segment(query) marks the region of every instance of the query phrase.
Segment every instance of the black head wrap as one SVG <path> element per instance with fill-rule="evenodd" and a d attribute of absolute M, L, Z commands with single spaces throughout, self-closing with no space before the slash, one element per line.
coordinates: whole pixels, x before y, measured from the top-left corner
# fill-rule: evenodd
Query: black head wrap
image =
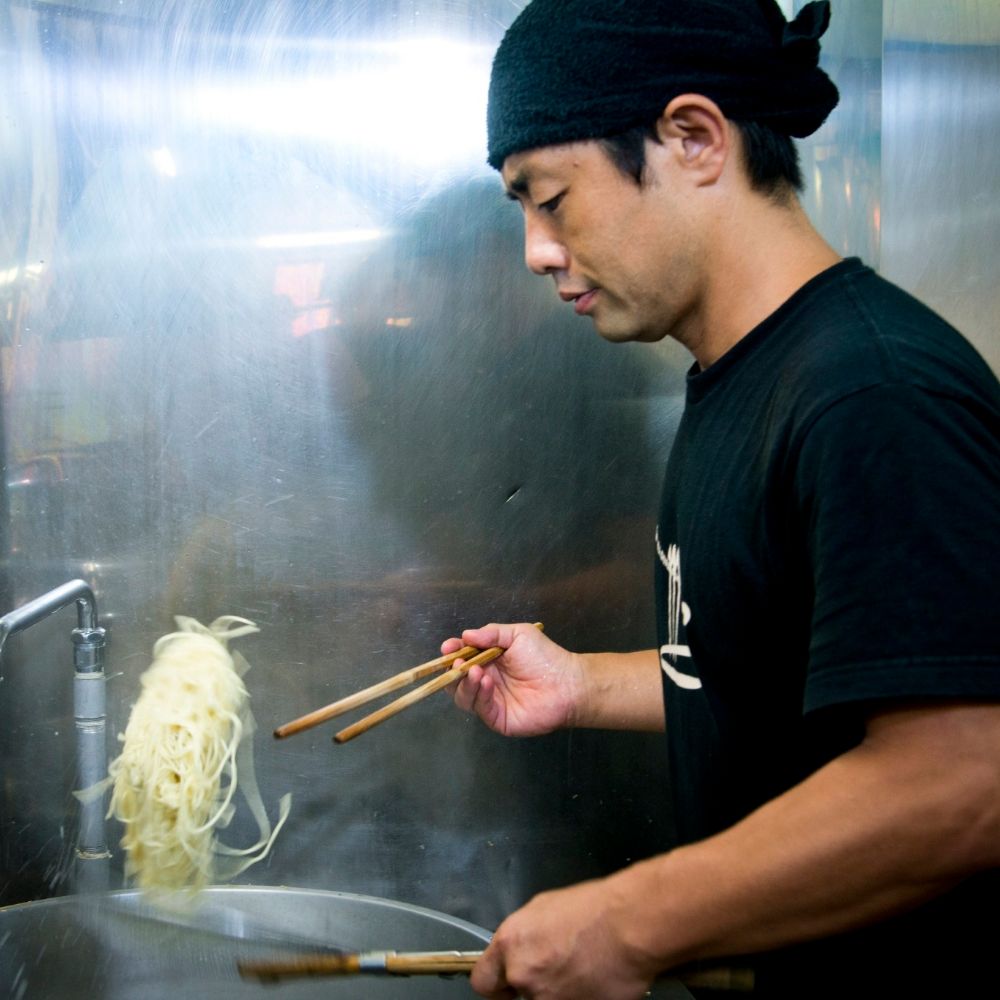
<path fill-rule="evenodd" d="M 488 108 L 488 161 L 497 170 L 509 154 L 542 146 L 604 137 L 654 122 L 672 98 L 683 93 L 700 93 L 714 100 L 729 119 L 759 122 L 782 134 L 801 138 L 817 130 L 838 102 L 838 90 L 818 65 L 821 38 L 830 20 L 828 0 L 810 2 L 788 23 L 775 0 L 533 0 L 510 26 L 494 58 Z"/>

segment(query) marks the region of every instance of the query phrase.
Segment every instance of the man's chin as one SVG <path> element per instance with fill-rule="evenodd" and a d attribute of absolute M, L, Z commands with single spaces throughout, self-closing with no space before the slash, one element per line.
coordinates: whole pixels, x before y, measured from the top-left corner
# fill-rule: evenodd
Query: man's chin
<path fill-rule="evenodd" d="M 591 317 L 595 329 L 602 339 L 614 343 L 626 343 L 643 339 L 642 332 L 633 326 L 620 322 L 616 323 L 612 321 L 604 320 L 598 316 Z"/>
<path fill-rule="evenodd" d="M 656 343 L 664 339 L 669 331 L 648 326 L 624 316 L 610 316 L 597 314 L 590 317 L 596 331 L 604 340 L 614 343 L 629 343 L 633 342 L 650 343 Z"/>

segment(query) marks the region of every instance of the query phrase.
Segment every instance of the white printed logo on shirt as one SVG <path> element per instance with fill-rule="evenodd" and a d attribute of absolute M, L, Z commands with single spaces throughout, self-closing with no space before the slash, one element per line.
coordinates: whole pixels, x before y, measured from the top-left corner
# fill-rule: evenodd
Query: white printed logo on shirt
<path fill-rule="evenodd" d="M 691 618 L 691 609 L 682 599 L 680 553 L 677 544 L 671 544 L 665 553 L 662 548 L 657 527 L 656 538 L 656 548 L 658 556 L 667 574 L 667 605 L 666 609 L 667 643 L 659 648 L 662 670 L 679 688 L 690 690 L 700 689 L 702 685 L 700 678 L 683 672 L 677 668 L 678 658 L 691 658 L 690 646 L 679 643 L 681 626 L 687 626 Z"/>

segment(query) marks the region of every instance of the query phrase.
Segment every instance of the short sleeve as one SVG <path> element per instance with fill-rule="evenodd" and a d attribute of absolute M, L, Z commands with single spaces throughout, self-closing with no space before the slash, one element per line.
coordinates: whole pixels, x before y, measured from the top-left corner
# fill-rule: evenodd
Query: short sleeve
<path fill-rule="evenodd" d="M 995 418 L 972 402 L 906 385 L 883 385 L 862 390 L 833 404 L 814 421 L 801 443 L 795 468 L 795 489 L 812 572 L 814 595 L 805 710 L 879 699 L 1000 698 L 1000 443 Z"/>

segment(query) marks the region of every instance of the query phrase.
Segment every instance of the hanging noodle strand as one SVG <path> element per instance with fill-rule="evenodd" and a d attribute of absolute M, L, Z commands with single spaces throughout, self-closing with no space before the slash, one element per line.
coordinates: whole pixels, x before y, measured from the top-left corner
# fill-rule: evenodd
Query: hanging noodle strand
<path fill-rule="evenodd" d="M 290 810 L 290 794 L 280 798 L 278 821 L 272 830 L 255 778 L 252 751 L 254 722 L 243 676 L 250 667 L 240 654 L 228 651 L 228 640 L 259 631 L 252 622 L 232 616 L 219 617 L 207 627 L 192 618 L 177 616 L 178 631 L 159 638 L 153 649 L 153 663 L 141 677 L 141 691 L 122 736 L 122 753 L 111 763 L 107 780 L 79 794 L 85 797 L 113 787 L 108 814 L 124 824 L 125 874 L 141 889 L 155 893 L 183 890 L 193 893 L 212 882 L 229 880 L 267 855 Z M 218 842 L 216 831 L 227 827 L 235 812 L 236 788 L 241 791 L 260 832 L 257 842 L 246 848 L 233 848 Z"/>

